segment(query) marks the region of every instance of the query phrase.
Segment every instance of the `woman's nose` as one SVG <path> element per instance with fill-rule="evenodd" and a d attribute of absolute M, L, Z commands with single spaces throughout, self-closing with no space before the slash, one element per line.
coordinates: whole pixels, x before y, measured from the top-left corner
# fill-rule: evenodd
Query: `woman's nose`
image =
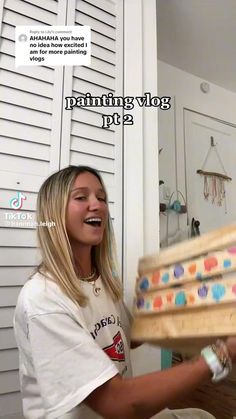
<path fill-rule="evenodd" d="M 97 199 L 97 197 L 91 197 L 91 199 L 89 201 L 89 206 L 90 210 L 95 210 L 100 208 L 101 204 L 100 200 Z"/>

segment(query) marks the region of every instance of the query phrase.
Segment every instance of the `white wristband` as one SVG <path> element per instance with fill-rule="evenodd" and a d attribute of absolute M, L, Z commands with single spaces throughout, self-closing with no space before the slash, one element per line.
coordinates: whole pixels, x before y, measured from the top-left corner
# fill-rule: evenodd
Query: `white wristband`
<path fill-rule="evenodd" d="M 212 380 L 213 382 L 217 382 L 223 379 L 228 375 L 230 371 L 228 367 L 223 367 L 220 361 L 215 353 L 211 347 L 212 346 L 206 346 L 201 352 L 201 354 L 204 358 L 209 367 L 212 372 L 213 375 Z"/>

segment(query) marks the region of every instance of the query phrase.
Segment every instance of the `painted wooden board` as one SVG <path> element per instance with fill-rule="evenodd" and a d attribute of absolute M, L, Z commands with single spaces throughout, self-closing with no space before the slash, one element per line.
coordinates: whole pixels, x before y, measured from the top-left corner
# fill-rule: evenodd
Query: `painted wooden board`
<path fill-rule="evenodd" d="M 134 320 L 131 339 L 139 341 L 152 342 L 160 346 L 188 354 L 197 353 L 203 346 L 215 341 L 219 337 L 224 338 L 231 335 L 235 335 L 236 326 L 236 223 L 167 248 L 155 256 L 148 256 L 139 260 L 139 275 L 136 286 L 136 296 L 134 306 Z"/>
<path fill-rule="evenodd" d="M 210 306 L 229 303 L 235 303 L 235 310 L 236 308 L 236 274 L 232 273 L 219 278 L 202 282 L 196 282 L 178 287 L 170 288 L 146 293 L 138 294 L 135 300 L 134 314 L 141 315 L 148 315 L 152 313 L 159 314 L 166 311 L 189 310 L 198 307 Z"/>
<path fill-rule="evenodd" d="M 185 261 L 207 253 L 233 246 L 236 244 L 236 224 L 232 224 L 210 232 L 201 236 L 187 240 L 169 247 L 162 251 L 158 254 L 144 257 L 140 259 L 139 263 L 138 272 L 140 276 L 153 271 L 175 263 Z"/>
<path fill-rule="evenodd" d="M 139 278 L 137 278 L 136 289 L 136 293 L 144 293 L 156 290 L 178 286 L 191 282 L 196 282 L 207 280 L 212 277 L 231 272 L 236 271 L 236 246 L 221 250 L 183 262 L 179 262 L 169 266 L 158 269 L 143 275 Z"/>

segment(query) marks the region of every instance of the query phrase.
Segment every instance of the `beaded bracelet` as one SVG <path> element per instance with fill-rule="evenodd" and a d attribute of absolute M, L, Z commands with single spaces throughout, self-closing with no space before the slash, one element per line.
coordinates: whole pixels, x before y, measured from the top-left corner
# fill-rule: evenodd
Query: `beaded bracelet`
<path fill-rule="evenodd" d="M 232 362 L 230 357 L 228 351 L 227 347 L 223 341 L 217 340 L 216 344 L 210 345 L 202 349 L 201 353 L 213 374 L 212 379 L 213 382 L 217 382 L 225 378 L 229 374 L 232 369 Z"/>
<path fill-rule="evenodd" d="M 220 339 L 218 339 L 215 344 L 212 344 L 211 347 L 214 352 L 217 356 L 223 368 L 227 368 L 230 372 L 232 369 L 232 361 L 229 354 L 228 349 L 224 341 Z"/>

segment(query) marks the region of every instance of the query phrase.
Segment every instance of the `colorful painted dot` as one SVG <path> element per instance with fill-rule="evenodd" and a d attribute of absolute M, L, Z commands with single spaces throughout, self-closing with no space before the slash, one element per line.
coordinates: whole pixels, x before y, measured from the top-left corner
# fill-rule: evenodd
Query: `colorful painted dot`
<path fill-rule="evenodd" d="M 144 291 L 148 290 L 149 286 L 149 282 L 147 278 L 145 276 L 141 281 L 139 285 L 140 290 Z"/>
<path fill-rule="evenodd" d="M 166 299 L 168 303 L 172 303 L 173 295 L 175 294 L 171 293 L 169 293 L 166 295 Z"/>
<path fill-rule="evenodd" d="M 236 294 L 236 284 L 232 286 L 232 291 L 235 295 Z"/>
<path fill-rule="evenodd" d="M 202 287 L 198 289 L 198 294 L 200 298 L 206 298 L 208 293 L 208 287 L 205 285 L 202 286 Z"/>
<path fill-rule="evenodd" d="M 179 306 L 181 305 L 185 305 L 186 303 L 186 296 L 184 291 L 181 291 L 177 293 L 175 299 L 175 305 Z"/>
<path fill-rule="evenodd" d="M 226 268 L 227 268 L 231 267 L 231 263 L 232 264 L 230 259 L 225 259 L 223 263 L 223 267 Z"/>
<path fill-rule="evenodd" d="M 161 272 L 157 271 L 153 273 L 152 278 L 152 282 L 153 284 L 157 284 L 160 280 L 160 273 Z"/>
<path fill-rule="evenodd" d="M 136 303 L 137 308 L 139 309 L 144 307 L 144 302 L 145 304 L 144 298 L 139 298 Z"/>
<path fill-rule="evenodd" d="M 182 265 L 175 265 L 174 270 L 174 274 L 175 278 L 178 278 L 182 276 L 184 272 L 184 269 Z"/>
<path fill-rule="evenodd" d="M 209 272 L 218 265 L 218 261 L 217 261 L 216 257 L 211 257 L 204 260 L 204 266 L 206 271 Z"/>
<path fill-rule="evenodd" d="M 155 298 L 153 304 L 154 308 L 156 308 L 160 309 L 163 304 L 162 298 L 159 296 Z"/>
<path fill-rule="evenodd" d="M 194 263 L 195 264 L 191 264 L 188 268 L 188 270 L 190 274 L 194 274 L 196 271 L 196 264 Z"/>
<path fill-rule="evenodd" d="M 169 281 L 169 272 L 168 274 L 167 272 L 163 274 L 161 279 L 163 283 L 168 283 Z"/>
<path fill-rule="evenodd" d="M 151 305 L 150 301 L 146 301 L 145 306 L 145 307 L 148 311 L 151 307 Z"/>
<path fill-rule="evenodd" d="M 195 296 L 193 294 L 189 294 L 187 297 L 188 304 L 194 304 L 195 300 Z"/>
<path fill-rule="evenodd" d="M 236 254 L 236 247 L 232 247 L 228 249 L 228 252 L 231 254 Z"/>
<path fill-rule="evenodd" d="M 225 286 L 224 286 L 221 284 L 214 284 L 212 287 L 212 292 L 213 300 L 214 298 L 217 302 L 221 300 L 225 294 L 226 290 L 225 291 Z"/>
<path fill-rule="evenodd" d="M 195 276 L 197 280 L 201 280 L 202 278 L 202 274 L 199 272 L 197 272 Z"/>

